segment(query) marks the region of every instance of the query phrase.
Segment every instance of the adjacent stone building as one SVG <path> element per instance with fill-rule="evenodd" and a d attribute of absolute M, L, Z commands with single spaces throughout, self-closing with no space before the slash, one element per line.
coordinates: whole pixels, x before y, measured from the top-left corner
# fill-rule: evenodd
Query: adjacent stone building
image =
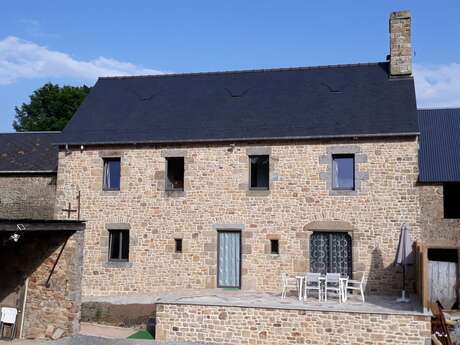
<path fill-rule="evenodd" d="M 58 148 L 52 144 L 60 133 L 26 133 L 0 134 L 0 263 L 0 307 L 15 307 L 18 311 L 16 336 L 28 338 L 57 338 L 75 333 L 79 328 L 81 285 L 81 268 L 83 253 L 83 223 L 79 221 L 53 221 L 55 201 Z"/>
<path fill-rule="evenodd" d="M 59 132 L 44 132 L 36 133 L 29 132 L 25 133 L 0 133 L 0 142 L 2 146 L 0 150 L 0 218 L 20 218 L 53 219 L 54 215 L 54 205 L 56 186 L 57 153 L 59 149 L 51 144 L 57 139 Z"/>

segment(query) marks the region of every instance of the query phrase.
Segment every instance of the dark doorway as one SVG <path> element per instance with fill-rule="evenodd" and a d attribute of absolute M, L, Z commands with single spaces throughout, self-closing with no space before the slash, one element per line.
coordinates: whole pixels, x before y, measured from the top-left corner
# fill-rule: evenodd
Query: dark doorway
<path fill-rule="evenodd" d="M 328 273 L 340 273 L 345 276 L 352 277 L 352 240 L 349 234 L 342 232 L 314 232 L 311 237 L 310 246 L 310 268 L 312 272 L 325 274 Z"/>

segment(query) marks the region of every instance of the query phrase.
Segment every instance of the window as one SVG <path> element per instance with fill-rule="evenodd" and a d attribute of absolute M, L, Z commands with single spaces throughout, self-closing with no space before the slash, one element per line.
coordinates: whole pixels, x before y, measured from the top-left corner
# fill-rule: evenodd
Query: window
<path fill-rule="evenodd" d="M 129 261 L 129 230 L 109 230 L 109 261 Z"/>
<path fill-rule="evenodd" d="M 250 189 L 256 189 L 269 190 L 269 155 L 249 155 L 250 163 Z"/>
<path fill-rule="evenodd" d="M 337 190 L 355 190 L 355 179 L 354 158 L 354 154 L 342 154 L 338 155 L 332 155 L 332 189 Z"/>
<path fill-rule="evenodd" d="M 175 239 L 175 252 L 178 253 L 182 253 L 182 239 Z"/>
<path fill-rule="evenodd" d="M 177 190 L 181 191 L 184 190 L 184 157 L 168 157 L 166 159 L 167 165 L 167 169 L 166 190 Z"/>
<path fill-rule="evenodd" d="M 444 199 L 444 218 L 449 219 L 460 219 L 460 183 L 446 183 L 443 185 Z"/>
<path fill-rule="evenodd" d="M 271 250 L 271 254 L 278 255 L 279 253 L 279 240 L 275 239 L 271 239 L 270 242 Z"/>
<path fill-rule="evenodd" d="M 103 190 L 113 190 L 115 191 L 120 190 L 120 158 L 108 158 L 104 160 L 103 177 Z"/>

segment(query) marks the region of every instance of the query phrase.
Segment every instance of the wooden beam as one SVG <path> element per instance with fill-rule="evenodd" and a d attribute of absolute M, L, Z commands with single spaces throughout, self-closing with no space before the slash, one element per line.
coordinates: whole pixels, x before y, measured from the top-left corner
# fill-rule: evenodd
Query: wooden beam
<path fill-rule="evenodd" d="M 74 221 L 42 221 L 44 222 L 36 221 L 24 221 L 18 220 L 17 222 L 8 220 L 9 221 L 0 221 L 0 232 L 17 232 L 40 231 L 49 231 L 53 232 L 60 231 L 81 231 L 85 229 L 85 225 L 84 222 Z"/>

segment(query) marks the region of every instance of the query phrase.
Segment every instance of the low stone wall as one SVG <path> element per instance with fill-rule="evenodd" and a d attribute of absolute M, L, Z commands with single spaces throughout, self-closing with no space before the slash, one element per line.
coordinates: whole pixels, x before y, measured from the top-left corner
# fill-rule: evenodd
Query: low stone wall
<path fill-rule="evenodd" d="M 80 321 L 94 323 L 110 325 L 122 327 L 130 327 L 145 326 L 148 319 L 155 315 L 155 304 L 116 304 L 100 302 L 86 302 L 81 304 L 81 316 Z"/>
<path fill-rule="evenodd" d="M 380 345 L 385 344 L 401 344 L 419 345 L 432 344 L 427 339 L 430 335 L 430 317 L 423 315 L 394 315 L 315 311 L 211 306 L 194 305 L 160 304 L 157 308 L 157 325 L 156 332 L 158 340 L 199 341 L 225 345 L 244 344 L 268 344 L 272 345 L 303 344 L 351 345 L 366 344 Z"/>

